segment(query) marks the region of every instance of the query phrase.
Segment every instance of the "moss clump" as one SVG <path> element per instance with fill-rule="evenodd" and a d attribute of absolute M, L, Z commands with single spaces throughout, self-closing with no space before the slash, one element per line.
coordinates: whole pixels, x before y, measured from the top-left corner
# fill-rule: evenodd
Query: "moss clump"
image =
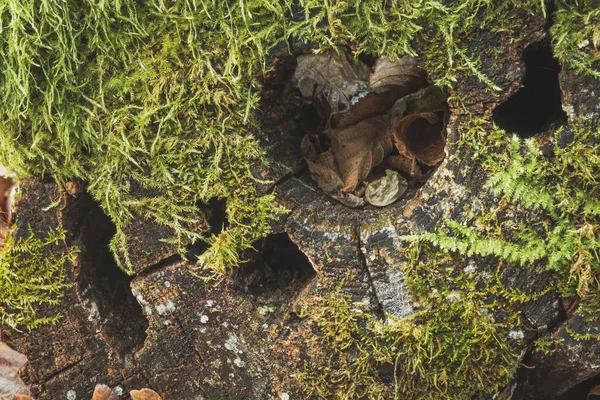
<path fill-rule="evenodd" d="M 508 331 L 519 324 L 517 314 L 506 316 L 503 321 L 493 321 L 493 309 L 502 298 L 503 288 L 493 276 L 476 279 L 474 274 L 455 268 L 466 261 L 451 258 L 422 244 L 411 247 L 411 258 L 405 267 L 406 281 L 415 302 L 419 307 L 415 313 L 405 318 L 391 319 L 387 324 L 354 308 L 350 298 L 340 293 L 333 293 L 310 305 L 306 312 L 309 321 L 318 328 L 317 343 L 321 346 L 319 353 L 330 355 L 326 359 L 309 363 L 300 377 L 308 396 L 330 399 L 437 399 L 441 398 L 468 399 L 492 394 L 508 382 L 518 365 L 518 357 L 510 346 Z M 497 302 L 490 301 L 490 295 L 496 295 Z M 508 313 L 510 308 L 503 304 L 503 311 Z M 427 260 L 420 257 L 421 252 L 427 255 Z"/>
<path fill-rule="evenodd" d="M 580 0 L 575 2 L 562 0 L 556 2 L 555 22 L 550 29 L 554 53 L 561 62 L 574 68 L 576 72 L 587 74 L 600 79 L 600 3 L 596 0 Z"/>
<path fill-rule="evenodd" d="M 30 330 L 44 324 L 55 323 L 61 315 L 38 317 L 38 307 L 55 305 L 59 303 L 67 284 L 64 275 L 65 265 L 73 254 L 74 250 L 66 251 L 62 245 L 65 238 L 65 233 L 61 228 L 49 231 L 45 239 L 37 238 L 31 230 L 27 238 L 15 241 L 11 234 L 7 235 L 4 246 L 0 252 L 0 322 L 15 329 L 23 327 Z"/>
<path fill-rule="evenodd" d="M 526 266 L 538 261 L 543 261 L 547 269 L 553 273 L 556 279 L 556 287 L 564 298 L 577 297 L 580 301 L 580 311 L 589 315 L 600 311 L 600 286 L 596 278 L 600 270 L 600 195 L 598 191 L 600 172 L 600 131 L 596 128 L 587 128 L 582 120 L 569 127 L 573 134 L 573 141 L 565 146 L 555 145 L 551 158 L 543 156 L 534 139 L 522 140 L 516 137 L 506 140 L 504 149 L 484 163 L 490 174 L 486 187 L 502 201 L 490 210 L 488 214 L 495 214 L 508 206 L 515 208 L 519 207 L 534 216 L 509 232 L 498 229 L 490 229 L 489 224 L 478 224 L 474 221 L 467 225 L 451 220 L 445 221 L 438 232 L 421 235 L 410 239 L 425 240 L 446 251 L 469 255 L 490 255 Z M 554 142 L 559 144 L 565 129 L 561 128 L 555 133 Z"/>
<path fill-rule="evenodd" d="M 89 190 L 118 228 L 111 247 L 123 267 L 129 268 L 127 227 L 134 218 L 143 217 L 172 228 L 171 241 L 182 244 L 185 239 L 209 241 L 212 246 L 199 260 L 201 266 L 221 274 L 239 262 L 237 254 L 266 233 L 277 210 L 270 195 L 258 195 L 251 167 L 263 154 L 255 137 L 260 131 L 256 114 L 259 99 L 257 77 L 268 69 L 267 58 L 271 49 L 285 40 L 298 39 L 328 46 L 347 44 L 361 52 L 386 55 L 392 58 L 405 54 L 420 54 L 429 57 L 428 68 L 440 85 L 451 85 L 459 74 L 474 75 L 494 87 L 478 67 L 477 56 L 468 51 L 463 43 L 479 28 L 509 32 L 518 36 L 516 29 L 499 27 L 498 21 L 509 21 L 516 10 L 543 13 L 542 1 L 502 1 L 467 0 L 455 2 L 431 0 L 416 3 L 396 0 L 391 2 L 371 1 L 325 2 L 314 0 L 175 1 L 142 3 L 131 0 L 111 2 L 42 1 L 4 1 L 0 7 L 0 164 L 10 166 L 20 177 L 50 175 L 62 182 L 76 177 L 87 182 Z M 227 198 L 228 228 L 216 237 L 202 238 L 194 226 L 202 222 L 196 206 L 213 198 Z"/>

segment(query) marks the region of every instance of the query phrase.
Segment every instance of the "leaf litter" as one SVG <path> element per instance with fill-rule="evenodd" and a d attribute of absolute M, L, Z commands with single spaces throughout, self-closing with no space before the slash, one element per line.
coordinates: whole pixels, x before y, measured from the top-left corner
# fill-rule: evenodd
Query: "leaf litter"
<path fill-rule="evenodd" d="M 324 132 L 306 134 L 301 143 L 301 152 L 308 165 L 311 176 L 327 195 L 350 207 L 357 207 L 369 204 L 376 206 L 386 206 L 398 200 L 406 191 L 410 182 L 422 182 L 427 180 L 444 159 L 446 142 L 444 112 L 446 108 L 446 97 L 440 88 L 429 85 L 426 72 L 418 66 L 417 58 L 406 56 L 394 62 L 381 56 L 371 69 L 363 62 L 354 59 L 342 49 L 338 48 L 315 54 L 305 54 L 297 58 L 298 65 L 294 74 L 293 82 L 306 104 L 312 104 L 326 123 Z"/>

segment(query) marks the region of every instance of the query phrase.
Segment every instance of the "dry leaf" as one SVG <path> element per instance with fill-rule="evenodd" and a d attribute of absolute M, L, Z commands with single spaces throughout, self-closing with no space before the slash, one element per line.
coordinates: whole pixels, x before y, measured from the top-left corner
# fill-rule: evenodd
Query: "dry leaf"
<path fill-rule="evenodd" d="M 371 92 L 358 99 L 352 98 L 350 109 L 347 113 L 339 114 L 338 118 L 333 117 L 332 126 L 338 128 L 343 128 L 354 125 L 363 120 L 387 113 L 398 98 L 398 92 L 393 90 L 388 90 L 380 92 Z"/>
<path fill-rule="evenodd" d="M 367 84 L 359 79 L 343 51 L 330 50 L 323 53 L 302 55 L 297 57 L 297 67 L 293 79 L 302 96 L 320 104 L 327 111 L 323 114 L 333 114 L 346 111 L 350 108 L 350 98 L 360 91 L 365 91 Z"/>
<path fill-rule="evenodd" d="M 10 392 L 13 393 L 17 392 L 24 395 L 29 393 L 29 389 L 21 379 L 18 372 L 27 362 L 27 357 L 24 355 L 12 349 L 6 344 L 0 341 L 0 381 L 3 381 L 7 388 L 10 387 Z M 2 382 L 0 382 L 0 386 L 2 386 Z M 2 395 L 0 391 L 0 399 Z"/>
<path fill-rule="evenodd" d="M 400 119 L 406 115 L 415 113 L 436 112 L 444 111 L 446 107 L 446 96 L 438 86 L 429 86 L 425 88 L 405 96 L 397 100 L 393 105 L 389 111 L 390 116 Z"/>
<path fill-rule="evenodd" d="M 444 151 L 446 139 L 442 131 L 442 127 L 436 114 L 432 113 L 420 113 L 418 114 L 411 114 L 405 117 L 395 124 L 393 131 L 394 142 L 400 153 L 402 155 L 408 158 L 415 158 L 425 165 L 434 166 L 438 164 L 444 159 L 445 155 Z"/>
<path fill-rule="evenodd" d="M 369 81 L 369 86 L 372 91 L 380 92 L 387 90 L 396 90 L 398 93 L 396 98 L 400 98 L 421 88 L 427 86 L 427 75 L 425 71 L 418 67 L 418 63 L 416 58 L 409 56 L 405 56 L 392 63 L 387 57 L 380 57 L 376 63 L 372 74 Z"/>
<path fill-rule="evenodd" d="M 95 387 L 93 395 L 92 400 L 119 400 L 119 398 L 112 390 L 109 386 L 102 384 L 97 384 Z"/>
<path fill-rule="evenodd" d="M 401 177 L 397 172 L 388 169 L 386 171 L 386 175 L 374 181 L 370 182 L 366 189 L 365 196 L 367 202 L 375 206 L 379 206 L 381 207 L 389 205 L 398 200 L 407 189 L 408 188 L 408 184 L 405 178 Z"/>
<path fill-rule="evenodd" d="M 592 399 L 600 398 L 600 385 L 595 385 L 597 386 L 592 387 L 589 392 L 587 396 L 587 400 L 594 400 Z"/>
<path fill-rule="evenodd" d="M 154 391 L 150 389 L 146 388 L 139 390 L 132 390 L 130 393 L 132 400 L 162 400 L 162 398 Z"/>
<path fill-rule="evenodd" d="M 12 400 L 33 400 L 33 398 L 27 395 L 19 394 L 15 394 L 14 396 L 13 394 Z"/>
<path fill-rule="evenodd" d="M 431 175 L 435 169 L 430 167 L 428 171 L 424 173 L 422 170 L 420 165 L 415 158 L 408 158 L 402 155 L 395 155 L 387 158 L 385 165 L 389 168 L 401 172 L 406 176 L 417 181 L 426 181 Z"/>
<path fill-rule="evenodd" d="M 311 176 L 317 183 L 319 187 L 327 194 L 332 194 L 338 192 L 344 185 L 344 183 L 340 177 L 336 170 L 318 163 L 312 162 L 307 160 L 308 165 Z"/>
<path fill-rule="evenodd" d="M 355 125 L 342 129 L 331 130 L 325 132 L 331 139 L 331 152 L 335 159 L 339 174 L 344 183 L 343 192 L 352 192 L 358 184 L 366 178 L 371 170 L 382 162 L 384 157 L 388 155 L 393 149 L 389 127 L 384 118 L 380 117 L 365 120 Z"/>

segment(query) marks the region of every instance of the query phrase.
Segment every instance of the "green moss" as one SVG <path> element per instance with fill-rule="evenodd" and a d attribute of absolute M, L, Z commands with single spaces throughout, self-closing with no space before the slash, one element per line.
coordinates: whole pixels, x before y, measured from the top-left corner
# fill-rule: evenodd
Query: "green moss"
<path fill-rule="evenodd" d="M 559 60 L 573 68 L 579 73 L 588 74 L 596 78 L 600 78 L 600 2 L 596 0 L 585 0 L 571 1 L 561 0 L 556 2 L 555 22 L 550 29 L 554 53 Z"/>
<path fill-rule="evenodd" d="M 64 249 L 63 242 L 65 238 L 65 232 L 59 228 L 48 232 L 47 237 L 43 240 L 36 237 L 31 230 L 28 238 L 15 241 L 9 232 L 5 244 L 0 253 L 0 321 L 2 325 L 6 324 L 14 329 L 20 328 L 33 329 L 43 324 L 56 323 L 61 315 L 39 317 L 39 307 L 46 307 L 58 304 L 63 295 L 64 289 L 68 286 L 64 274 L 64 266 L 75 252 Z"/>
<path fill-rule="evenodd" d="M 499 21 L 511 22 L 514 11 L 543 12 L 542 2 L 466 0 L 450 3 L 439 0 L 429 0 L 419 3 L 400 1 L 385 2 L 375 1 L 324 2 L 315 0 L 181 1 L 141 3 L 131 0 L 100 2 L 10 0 L 0 4 L 0 163 L 11 167 L 19 176 L 53 176 L 61 182 L 77 177 L 89 183 L 88 188 L 118 228 L 111 246 L 121 265 L 129 270 L 127 227 L 134 218 L 143 217 L 173 228 L 173 236 L 166 239 L 181 244 L 186 240 L 207 240 L 213 246 L 200 260 L 200 266 L 221 274 L 239 262 L 237 254 L 269 230 L 269 223 L 278 211 L 271 195 L 261 196 L 256 192 L 251 166 L 264 155 L 256 140 L 260 130 L 256 113 L 259 99 L 257 78 L 266 71 L 269 51 L 284 40 L 298 39 L 328 46 L 347 43 L 359 52 L 386 55 L 393 58 L 406 54 L 424 54 L 431 73 L 440 85 L 451 85 L 464 75 L 476 77 L 494 87 L 464 43 L 479 29 L 517 33 L 511 26 L 501 28 Z M 203 222 L 196 205 L 214 197 L 227 198 L 228 228 L 217 237 L 202 238 L 194 227 Z"/>
<path fill-rule="evenodd" d="M 307 306 L 305 314 L 318 331 L 319 354 L 328 356 L 308 364 L 300 377 L 308 396 L 330 399 L 434 399 L 445 398 L 468 399 L 492 394 L 508 382 L 517 366 L 518 357 L 510 347 L 508 331 L 519 325 L 517 314 L 510 315 L 502 321 L 495 321 L 491 315 L 495 305 L 502 300 L 500 286 L 493 277 L 476 280 L 474 273 L 466 273 L 456 267 L 466 262 L 433 250 L 424 244 L 411 246 L 408 262 L 404 268 L 407 283 L 414 302 L 418 307 L 416 312 L 405 318 L 391 318 L 387 324 L 354 307 L 349 297 L 339 293 L 332 293 Z M 509 314 L 510 307 L 503 303 L 503 310 Z M 496 295 L 496 302 L 490 301 L 490 295 Z"/>
<path fill-rule="evenodd" d="M 582 313 L 590 315 L 600 310 L 600 286 L 595 278 L 600 268 L 600 200 L 597 195 L 600 172 L 600 146 L 598 142 L 600 131 L 596 128 L 588 128 L 583 121 L 578 121 L 569 127 L 574 133 L 573 142 L 563 147 L 557 145 L 551 158 L 544 157 L 533 139 L 522 141 L 515 137 L 500 151 L 483 163 L 490 174 L 486 186 L 493 194 L 501 199 L 500 203 L 488 210 L 488 215 L 495 215 L 507 206 L 524 210 L 528 213 L 524 220 L 509 233 L 496 229 L 491 229 L 489 224 L 470 220 L 467 225 L 451 220 L 444 221 L 437 232 L 405 238 L 411 240 L 426 240 L 444 251 L 491 256 L 525 266 L 542 261 L 548 270 L 554 274 L 557 289 L 564 298 L 576 297 L 581 300 L 579 308 Z M 554 142 L 559 144 L 562 128 L 555 133 Z M 492 134 L 488 140 L 498 144 Z"/>

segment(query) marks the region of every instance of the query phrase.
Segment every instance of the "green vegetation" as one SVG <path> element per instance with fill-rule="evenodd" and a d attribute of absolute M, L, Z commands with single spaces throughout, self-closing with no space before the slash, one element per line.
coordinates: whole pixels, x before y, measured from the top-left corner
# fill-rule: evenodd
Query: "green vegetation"
<path fill-rule="evenodd" d="M 496 207 L 467 224 L 446 220 L 438 231 L 409 238 L 428 241 L 443 250 L 468 255 L 492 256 L 524 266 L 540 261 L 554 274 L 558 291 L 563 298 L 577 297 L 580 301 L 579 310 L 589 315 L 600 311 L 600 287 L 596 277 L 600 270 L 600 200 L 598 190 L 600 182 L 600 130 L 585 127 L 582 120 L 568 127 L 574 135 L 573 141 L 563 147 L 555 145 L 552 157 L 544 157 L 533 139 L 522 141 L 517 138 L 509 139 L 504 152 L 490 153 L 484 163 L 490 174 L 486 187 L 502 200 Z M 511 228 L 509 232 L 494 228 L 489 222 L 490 216 L 496 215 L 508 206 L 526 211 L 528 218 L 518 225 Z M 560 143 L 560 138 L 566 129 L 561 128 L 554 133 L 554 143 Z"/>
<path fill-rule="evenodd" d="M 358 398 L 381 399 L 437 399 L 441 398 L 468 399 L 492 394 L 508 382 L 517 366 L 518 357 L 509 345 L 509 331 L 519 324 L 517 315 L 509 316 L 502 322 L 496 322 L 492 316 L 493 309 L 497 304 L 488 300 L 491 294 L 497 295 L 498 302 L 505 301 L 501 295 L 504 289 L 495 277 L 483 277 L 476 285 L 475 272 L 458 270 L 456 265 L 465 264 L 465 260 L 450 257 L 423 244 L 415 243 L 410 249 L 409 260 L 404 269 L 413 301 L 420 306 L 417 312 L 407 317 L 384 323 L 354 308 L 350 298 L 340 293 L 333 293 L 310 305 L 306 312 L 309 322 L 318 328 L 317 342 L 325 348 L 319 353 L 327 355 L 326 359 L 308 366 L 300 377 L 309 396 L 330 399 L 351 399 Z"/>
<path fill-rule="evenodd" d="M 27 238 L 15 241 L 10 233 L 5 240 L 5 246 L 0 252 L 0 325 L 6 324 L 14 329 L 24 327 L 30 330 L 42 324 L 55 323 L 61 315 L 38 317 L 38 311 L 41 306 L 46 307 L 58 304 L 63 294 L 64 288 L 68 286 L 65 279 L 64 272 L 65 264 L 73 254 L 73 250 L 67 252 L 62 245 L 66 233 L 60 229 L 49 231 L 44 240 L 37 238 L 31 230 Z"/>
<path fill-rule="evenodd" d="M 556 2 L 555 22 L 550 30 L 554 52 L 559 61 L 574 68 L 576 72 L 588 74 L 596 78 L 600 78 L 600 2 L 596 0 L 579 0 L 575 1 L 561 0 Z"/>
<path fill-rule="evenodd" d="M 140 3 L 130 0 L 111 2 L 42 1 L 4 1 L 0 6 L 0 164 L 7 165 L 20 176 L 54 176 L 60 183 L 76 177 L 88 182 L 87 190 L 99 201 L 118 229 L 111 246 L 122 267 L 129 270 L 127 226 L 134 218 L 143 217 L 172 228 L 174 237 L 164 238 L 182 244 L 184 238 L 209 241 L 212 248 L 199 259 L 200 266 L 221 275 L 239 262 L 237 254 L 269 231 L 269 222 L 277 212 L 271 195 L 258 196 L 250 166 L 264 155 L 256 140 L 260 130 L 258 118 L 259 86 L 256 79 L 268 70 L 268 53 L 283 40 L 299 39 L 325 46 L 348 44 L 360 52 L 397 57 L 406 53 L 426 56 L 428 68 L 439 84 L 449 86 L 461 76 L 473 75 L 494 87 L 479 67 L 477 54 L 471 54 L 464 44 L 479 29 L 508 33 L 518 41 L 519 27 L 512 23 L 515 10 L 543 13 L 542 1 L 514 1 L 468 0 L 448 4 L 440 0 L 428 0 L 420 3 L 401 1 L 330 1 L 302 0 L 184 1 Z M 226 198 L 229 228 L 216 237 L 202 238 L 195 227 L 203 221 L 196 207 L 214 197 Z M 508 27 L 497 24 L 504 20 Z"/>

